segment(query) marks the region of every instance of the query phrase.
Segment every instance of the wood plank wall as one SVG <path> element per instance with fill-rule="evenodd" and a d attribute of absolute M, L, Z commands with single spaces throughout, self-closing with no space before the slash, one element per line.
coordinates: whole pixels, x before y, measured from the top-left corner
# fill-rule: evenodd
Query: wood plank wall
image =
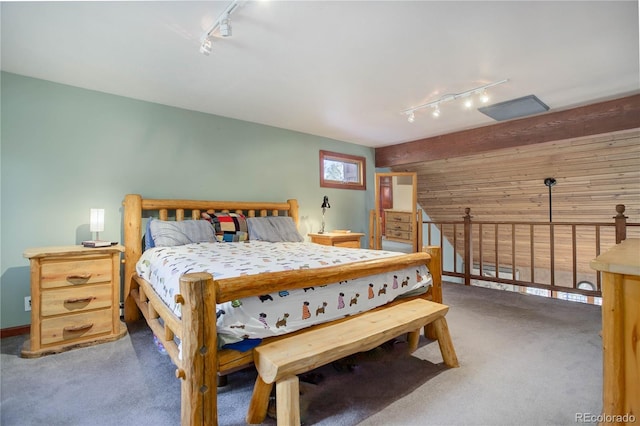
<path fill-rule="evenodd" d="M 549 192 L 543 180 L 552 176 L 558 182 L 552 188 L 552 222 L 599 222 L 612 223 L 616 204 L 625 204 L 629 222 L 640 222 L 640 131 L 627 132 L 492 151 L 487 153 L 434 161 L 402 167 L 418 174 L 418 202 L 433 221 L 455 221 L 463 219 L 465 207 L 469 207 L 474 221 L 549 222 Z M 556 279 L 564 285 L 570 285 L 568 271 L 572 271 L 573 254 L 571 228 L 557 226 L 554 230 L 554 268 L 565 277 Z M 577 269 L 584 279 L 595 283 L 595 275 L 590 274 L 589 261 L 597 255 L 595 231 L 593 227 L 577 228 Z M 537 278 L 551 284 L 550 270 L 549 228 L 536 228 L 534 260 Z M 528 238 L 529 226 L 517 226 L 516 263 L 523 279 L 529 276 L 532 257 Z M 501 265 L 511 265 L 512 232 L 509 225 L 500 225 L 498 232 L 498 241 Z M 482 262 L 495 265 L 495 230 L 493 226 L 484 226 L 482 234 L 485 247 Z M 613 228 L 603 230 L 602 249 L 615 244 Z M 474 228 L 474 262 L 479 262 L 479 232 Z M 453 241 L 453 227 L 447 227 L 443 233 L 449 241 Z M 629 230 L 629 237 L 638 237 L 639 228 Z M 458 229 L 457 241 L 462 241 L 462 229 Z M 462 255 L 463 247 L 458 243 L 457 252 Z"/>
<path fill-rule="evenodd" d="M 640 130 L 625 132 L 497 150 L 479 154 L 439 160 L 405 166 L 400 169 L 418 173 L 418 198 L 421 206 L 433 220 L 460 220 L 466 207 L 471 208 L 471 214 L 476 220 L 493 221 L 549 221 L 549 189 L 544 183 L 545 177 L 555 178 L 557 183 L 551 188 L 552 212 L 552 221 L 609 222 L 615 214 L 615 204 L 626 204 L 625 214 L 633 221 L 640 222 Z"/>
<path fill-rule="evenodd" d="M 549 222 L 549 189 L 544 183 L 544 178 L 553 177 L 557 183 L 551 189 L 553 222 L 613 222 L 616 204 L 625 204 L 629 222 L 640 223 L 640 116 L 635 115 L 635 128 L 558 140 L 526 144 L 515 143 L 505 148 L 474 151 L 472 144 L 455 155 L 450 153 L 439 158 L 418 163 L 400 164 L 390 167 L 394 171 L 412 171 L 418 174 L 418 203 L 433 221 L 462 221 L 465 207 L 469 207 L 474 221 Z M 554 240 L 557 245 L 554 255 L 557 269 L 570 270 L 571 258 L 570 231 L 557 228 Z M 578 251 L 585 259 L 578 268 L 585 270 L 594 252 L 592 230 L 578 230 Z M 505 228 L 499 232 L 499 245 L 506 249 L 501 255 L 508 264 L 512 239 L 510 230 Z M 517 258 L 518 268 L 529 270 L 531 255 L 528 249 L 517 247 L 522 253 Z M 550 265 L 549 255 L 534 254 L 538 266 Z M 493 246 L 494 229 L 483 229 L 484 239 Z M 539 237 L 540 250 L 549 245 L 548 232 Z M 384 151 L 386 158 L 399 158 L 387 146 Z M 451 227 L 444 235 L 453 242 L 453 232 Z M 489 250 L 485 255 L 485 262 L 494 263 Z M 629 236 L 637 237 L 640 230 L 636 229 Z M 397 145 L 398 152 L 406 152 L 403 146 Z M 478 249 L 476 244 L 474 255 L 477 261 Z M 610 244 L 608 236 L 602 243 Z"/>

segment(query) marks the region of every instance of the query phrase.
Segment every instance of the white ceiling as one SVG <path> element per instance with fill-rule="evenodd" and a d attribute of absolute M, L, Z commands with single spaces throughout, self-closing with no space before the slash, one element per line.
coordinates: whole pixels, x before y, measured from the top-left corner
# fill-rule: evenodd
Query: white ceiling
<path fill-rule="evenodd" d="M 433 119 L 427 109 L 417 113 L 413 125 L 399 112 L 451 93 L 459 93 L 497 80 L 511 79 L 491 90 L 492 103 L 535 94 L 554 111 L 639 92 L 638 1 L 473 2 L 399 1 L 247 1 L 232 15 L 233 37 L 216 39 L 211 56 L 199 54 L 200 37 L 230 2 L 226 1 L 142 1 L 134 2 L 3 2 L 1 12 L 1 68 L 5 71 L 114 94 L 278 127 L 373 147 L 399 143 L 495 123 L 477 110 L 463 111 L 459 101 L 443 104 L 441 118 Z"/>

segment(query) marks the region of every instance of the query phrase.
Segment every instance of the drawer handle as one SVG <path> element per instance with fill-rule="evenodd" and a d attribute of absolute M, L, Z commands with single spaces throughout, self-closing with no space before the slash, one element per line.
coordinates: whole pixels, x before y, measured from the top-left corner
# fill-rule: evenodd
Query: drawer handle
<path fill-rule="evenodd" d="M 97 298 L 93 296 L 88 296 L 90 297 L 80 298 L 73 298 L 67 299 L 63 302 L 66 303 L 87 303 Z"/>
<path fill-rule="evenodd" d="M 402 221 L 402 218 L 400 217 L 393 217 L 392 220 L 397 221 Z"/>
<path fill-rule="evenodd" d="M 400 226 L 395 226 L 394 230 L 395 229 L 400 230 L 403 228 Z"/>
<path fill-rule="evenodd" d="M 88 280 L 90 277 L 91 279 L 92 274 L 88 273 L 84 273 L 86 274 L 76 274 L 67 276 L 67 280 Z"/>
<path fill-rule="evenodd" d="M 78 326 L 74 326 L 64 327 L 63 331 L 68 332 L 78 332 L 87 330 L 93 327 L 93 323 L 89 323 L 89 324 L 80 325 Z"/>

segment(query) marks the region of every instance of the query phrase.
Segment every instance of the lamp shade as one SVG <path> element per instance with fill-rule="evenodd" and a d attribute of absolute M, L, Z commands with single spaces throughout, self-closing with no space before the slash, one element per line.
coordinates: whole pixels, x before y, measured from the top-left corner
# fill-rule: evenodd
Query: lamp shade
<path fill-rule="evenodd" d="M 90 232 L 100 232 L 104 231 L 104 209 L 90 209 Z"/>
<path fill-rule="evenodd" d="M 323 202 L 321 206 L 321 208 L 330 208 L 331 206 L 330 207 L 328 196 L 325 195 L 323 198 Z"/>

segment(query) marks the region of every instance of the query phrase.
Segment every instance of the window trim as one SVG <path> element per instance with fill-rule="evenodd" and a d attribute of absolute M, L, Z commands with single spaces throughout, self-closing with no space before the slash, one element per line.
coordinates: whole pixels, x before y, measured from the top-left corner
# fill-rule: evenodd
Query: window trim
<path fill-rule="evenodd" d="M 320 181 L 320 187 L 343 189 L 366 190 L 366 161 L 365 157 L 339 153 L 330 151 L 320 150 L 319 155 Z M 324 164 L 325 160 L 335 161 L 352 164 L 356 164 L 358 167 L 359 175 L 358 182 L 342 182 L 333 180 L 325 179 L 324 172 Z"/>

